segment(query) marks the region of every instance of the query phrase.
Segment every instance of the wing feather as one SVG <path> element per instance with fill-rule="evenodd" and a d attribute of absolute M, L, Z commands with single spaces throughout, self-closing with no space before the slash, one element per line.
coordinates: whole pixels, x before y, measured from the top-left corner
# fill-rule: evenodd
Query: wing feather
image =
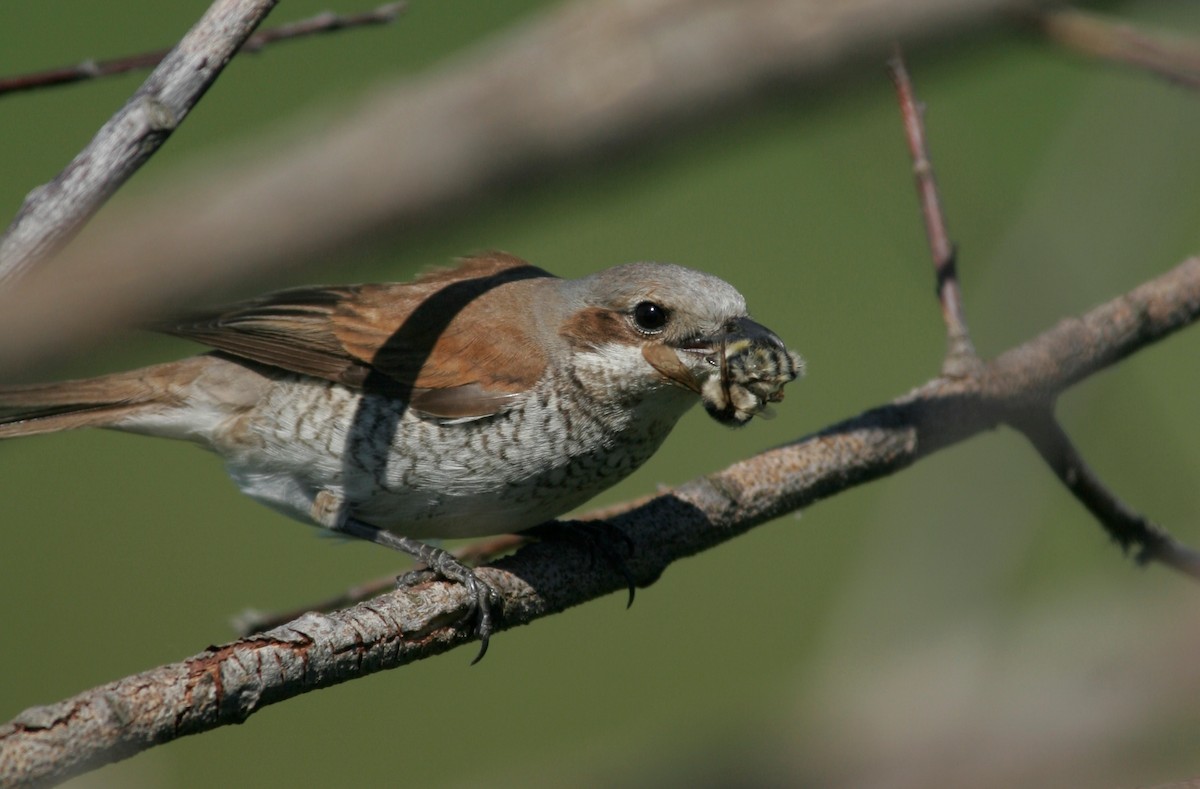
<path fill-rule="evenodd" d="M 513 311 L 533 309 L 529 280 L 542 280 L 553 276 L 511 255 L 493 253 L 468 259 L 456 268 L 432 272 L 410 283 L 309 287 L 281 291 L 233 306 L 156 327 L 160 331 L 199 342 L 233 356 L 362 389 L 388 391 L 407 400 L 414 409 L 430 416 L 449 419 L 479 418 L 503 410 L 540 378 L 548 361 L 533 337 L 511 318 Z"/>

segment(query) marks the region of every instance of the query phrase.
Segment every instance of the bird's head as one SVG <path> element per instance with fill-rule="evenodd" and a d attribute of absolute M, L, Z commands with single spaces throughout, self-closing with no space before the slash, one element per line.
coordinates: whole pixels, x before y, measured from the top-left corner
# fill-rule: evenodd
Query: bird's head
<path fill-rule="evenodd" d="M 635 263 L 607 269 L 582 279 L 561 281 L 567 310 L 558 332 L 591 370 L 636 395 L 674 387 L 697 393 L 711 417 L 725 424 L 740 425 L 766 410 L 769 403 L 783 399 L 783 386 L 803 373 L 803 362 L 774 333 L 749 318 L 744 298 L 734 287 L 718 277 L 673 264 Z"/>

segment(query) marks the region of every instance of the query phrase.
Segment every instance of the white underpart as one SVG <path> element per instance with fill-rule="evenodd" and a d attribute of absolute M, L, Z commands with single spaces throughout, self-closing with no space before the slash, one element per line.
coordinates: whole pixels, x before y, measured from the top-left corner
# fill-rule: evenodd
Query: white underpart
<path fill-rule="evenodd" d="M 291 516 L 333 527 L 337 518 L 350 516 L 410 537 L 466 537 L 522 530 L 562 515 L 628 475 L 654 453 L 680 417 L 696 400 L 695 394 L 666 382 L 642 357 L 640 348 L 610 343 L 575 355 L 574 376 L 547 377 L 501 414 L 464 422 L 423 419 L 387 397 L 367 396 L 333 383 L 296 376 L 281 380 L 257 408 L 263 418 L 239 421 L 237 429 L 250 425 L 254 440 L 223 449 L 229 473 L 247 495 Z M 331 511 L 329 501 L 342 503 Z"/>

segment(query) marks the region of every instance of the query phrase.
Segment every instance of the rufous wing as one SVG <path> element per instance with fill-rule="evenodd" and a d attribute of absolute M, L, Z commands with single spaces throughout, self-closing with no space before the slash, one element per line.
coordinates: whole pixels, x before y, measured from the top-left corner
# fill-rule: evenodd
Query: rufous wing
<path fill-rule="evenodd" d="M 437 418 L 466 419 L 497 413 L 542 378 L 547 357 L 525 327 L 530 308 L 528 292 L 520 282 L 553 276 L 515 257 L 500 252 L 466 259 L 457 268 L 435 271 L 409 283 L 379 284 L 303 288 L 281 291 L 231 307 L 156 327 L 160 331 L 191 339 L 237 357 L 358 388 L 389 392 L 408 400 L 412 409 Z"/>

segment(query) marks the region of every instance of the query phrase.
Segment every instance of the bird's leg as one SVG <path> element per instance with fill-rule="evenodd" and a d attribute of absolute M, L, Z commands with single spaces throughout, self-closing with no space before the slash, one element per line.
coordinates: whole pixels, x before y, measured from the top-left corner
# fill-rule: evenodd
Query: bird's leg
<path fill-rule="evenodd" d="M 262 612 L 252 609 L 245 610 L 233 618 L 233 627 L 240 635 L 245 636 L 283 625 L 310 611 L 329 612 L 362 602 L 399 586 L 408 586 L 439 579 L 436 574 L 423 567 L 407 572 L 398 578 L 395 574 L 377 578 L 358 584 L 340 594 L 283 612 Z M 510 533 L 456 547 L 451 553 L 464 564 L 477 565 L 491 560 L 528 542 L 530 538 Z"/>
<path fill-rule="evenodd" d="M 471 664 L 479 662 L 486 653 L 493 628 L 492 608 L 502 604 L 502 597 L 496 589 L 447 551 L 411 538 L 400 536 L 349 516 L 340 496 L 326 490 L 315 496 L 311 512 L 316 520 L 323 517 L 322 524 L 333 530 L 408 554 L 426 566 L 428 570 L 404 574 L 397 579 L 397 586 L 404 586 L 427 580 L 429 574 L 464 585 L 468 592 L 469 606 L 467 617 L 475 617 L 475 631 L 481 642 L 480 649 Z"/>
<path fill-rule="evenodd" d="M 403 537 L 349 517 L 338 529 L 338 531 L 408 554 L 424 564 L 431 572 L 444 579 L 462 584 L 468 590 L 469 606 L 467 616 L 476 618 L 475 630 L 481 642 L 480 649 L 471 664 L 479 662 L 486 653 L 493 628 L 492 606 L 502 604 L 502 598 L 498 591 L 446 550 L 407 537 Z M 401 586 L 410 584 L 415 580 L 412 573 L 397 578 L 397 584 Z"/>
<path fill-rule="evenodd" d="M 633 553 L 633 542 L 625 532 L 607 521 L 598 520 L 549 521 L 521 532 L 525 536 L 544 541 L 561 540 L 569 542 L 594 555 L 598 556 L 612 569 L 620 574 L 626 582 L 628 589 L 627 608 L 633 605 L 637 583 L 626 561 Z"/>

